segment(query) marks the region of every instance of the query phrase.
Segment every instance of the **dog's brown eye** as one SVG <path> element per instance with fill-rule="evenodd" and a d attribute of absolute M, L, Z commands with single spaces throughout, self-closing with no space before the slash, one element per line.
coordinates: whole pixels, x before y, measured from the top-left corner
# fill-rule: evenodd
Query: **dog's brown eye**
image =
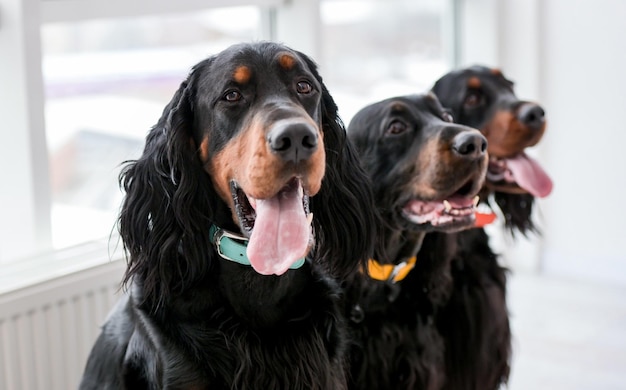
<path fill-rule="evenodd" d="M 481 94 L 476 92 L 470 92 L 465 98 L 464 103 L 465 107 L 469 108 L 473 108 L 483 103 L 483 98 Z"/>
<path fill-rule="evenodd" d="M 312 89 L 312 88 L 311 84 L 305 81 L 301 81 L 297 83 L 296 88 L 297 92 L 301 94 L 307 94 L 311 93 Z"/>
<path fill-rule="evenodd" d="M 224 96 L 224 100 L 228 101 L 229 102 L 235 102 L 239 101 L 242 97 L 241 93 L 235 90 L 227 92 Z"/>
<path fill-rule="evenodd" d="M 442 114 L 442 118 L 445 122 L 449 122 L 450 123 L 454 122 L 453 116 L 448 112 L 445 112 L 445 110 Z"/>
<path fill-rule="evenodd" d="M 407 130 L 407 126 L 402 122 L 398 121 L 393 121 L 389 126 L 387 130 L 387 134 L 392 134 L 397 135 L 395 134 L 400 134 Z"/>

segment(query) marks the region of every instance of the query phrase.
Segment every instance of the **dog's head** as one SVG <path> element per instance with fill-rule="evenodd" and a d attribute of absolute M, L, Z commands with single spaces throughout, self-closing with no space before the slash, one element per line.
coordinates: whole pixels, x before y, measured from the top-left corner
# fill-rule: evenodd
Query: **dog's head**
<path fill-rule="evenodd" d="M 473 226 L 476 197 L 482 185 L 487 165 L 486 140 L 479 131 L 452 122 L 452 118 L 433 94 L 396 97 L 378 102 L 364 108 L 355 115 L 348 128 L 348 134 L 361 156 L 364 167 L 373 182 L 376 201 L 389 221 L 394 222 L 396 228 L 423 231 L 455 231 Z"/>
<path fill-rule="evenodd" d="M 166 254 L 186 261 L 185 267 L 197 267 L 211 257 L 205 248 L 210 245 L 209 228 L 211 223 L 249 238 L 247 253 L 253 267 L 261 274 L 283 274 L 293 262 L 314 250 L 315 259 L 331 261 L 330 268 L 345 269 L 370 253 L 373 230 L 369 219 L 372 215 L 370 190 L 337 114 L 337 107 L 325 87 L 313 61 L 303 54 L 278 44 L 265 42 L 236 45 L 196 65 L 165 109 L 158 123 L 149 133 L 143 156 L 128 166 L 122 174 L 122 182 L 127 193 L 120 219 L 122 238 L 132 257 L 162 257 Z"/>
<path fill-rule="evenodd" d="M 247 46 L 234 48 L 223 53 L 211 62 L 198 65 L 193 72 L 195 90 L 189 91 L 191 96 L 200 97 L 194 101 L 195 125 L 191 130 L 193 140 L 199 151 L 199 158 L 219 195 L 232 211 L 232 218 L 249 241 L 247 252 L 251 263 L 258 272 L 265 274 L 282 274 L 298 259 L 307 255 L 313 241 L 309 200 L 319 192 L 325 172 L 325 155 L 321 105 L 322 87 L 304 58 L 291 50 L 276 48 L 270 50 Z"/>
<path fill-rule="evenodd" d="M 474 66 L 448 73 L 436 82 L 432 89 L 445 107 L 450 109 L 457 122 L 480 130 L 487 137 L 490 160 L 485 185 L 488 191 L 495 192 L 498 203 L 507 217 L 507 225 L 520 228 L 522 232 L 533 227 L 530 221 L 531 205 L 534 197 L 545 197 L 552 191 L 552 182 L 539 163 L 525 153 L 525 149 L 538 143 L 545 132 L 546 124 L 544 109 L 537 104 L 518 99 L 514 91 L 514 85 L 499 70 L 480 66 Z"/>

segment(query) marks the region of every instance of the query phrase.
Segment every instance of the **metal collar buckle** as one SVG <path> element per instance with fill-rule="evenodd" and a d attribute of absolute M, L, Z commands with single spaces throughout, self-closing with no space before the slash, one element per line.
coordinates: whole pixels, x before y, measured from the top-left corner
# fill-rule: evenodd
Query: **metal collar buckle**
<path fill-rule="evenodd" d="M 244 264 L 249 264 L 246 254 L 246 250 L 248 239 L 241 235 L 220 228 L 213 225 L 212 227 L 213 231 L 212 235 L 212 239 L 219 256 L 225 259 Z M 228 255 L 223 249 L 224 245 L 221 241 L 225 238 L 230 239 Z M 232 249 L 239 249 L 236 251 L 239 256 L 239 258 L 232 257 Z"/>

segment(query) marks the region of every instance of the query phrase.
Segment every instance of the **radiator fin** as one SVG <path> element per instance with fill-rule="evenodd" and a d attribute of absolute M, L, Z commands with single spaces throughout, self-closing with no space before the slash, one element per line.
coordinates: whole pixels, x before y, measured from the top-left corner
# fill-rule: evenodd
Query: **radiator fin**
<path fill-rule="evenodd" d="M 124 266 L 123 261 L 114 261 L 103 265 L 60 277 L 15 291 L 0 294 L 0 390 L 64 390 L 77 388 L 90 350 L 100 331 L 100 327 L 112 307 L 119 297 L 120 291 L 119 286 Z"/>

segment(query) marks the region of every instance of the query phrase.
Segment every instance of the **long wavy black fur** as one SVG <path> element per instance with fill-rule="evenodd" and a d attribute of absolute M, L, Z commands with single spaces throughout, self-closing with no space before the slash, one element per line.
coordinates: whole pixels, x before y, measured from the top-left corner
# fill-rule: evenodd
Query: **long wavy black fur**
<path fill-rule="evenodd" d="M 363 267 L 370 257 L 378 255 L 380 246 L 376 244 L 380 237 L 380 219 L 375 207 L 370 179 L 361 166 L 354 146 L 348 141 L 344 125 L 338 115 L 338 107 L 323 83 L 322 110 L 324 133 L 324 142 L 326 146 L 326 172 L 324 180 L 327 185 L 322 186 L 322 191 L 311 200 L 311 206 L 315 216 L 314 221 L 318 244 L 315 249 L 315 257 L 326 259 L 332 274 L 344 279 Z M 355 254 L 370 253 L 367 257 L 359 256 L 355 257 L 365 262 L 358 263 L 354 262 Z M 309 62 L 309 67 L 316 69 L 308 57 L 304 56 Z M 321 81 L 321 76 L 317 75 Z"/>
<path fill-rule="evenodd" d="M 80 389 L 120 388 L 137 389 L 178 388 L 246 389 L 343 389 L 345 385 L 346 326 L 340 301 L 340 279 L 361 267 L 374 252 L 377 224 L 370 185 L 349 142 L 332 97 L 323 86 L 321 108 L 326 154 L 326 173 L 319 193 L 311 199 L 316 243 L 304 267 L 279 277 L 257 275 L 252 269 L 219 259 L 208 235 L 211 223 L 237 232 L 231 211 L 212 186 L 210 177 L 203 168 L 195 146 L 194 131 L 206 112 L 199 112 L 199 85 L 207 86 L 211 66 L 217 57 L 212 57 L 195 66 L 165 109 L 157 124 L 149 131 L 142 157 L 128 162 L 120 176 L 120 183 L 126 193 L 119 219 L 119 228 L 128 259 L 124 283 L 130 293 L 112 312 L 90 355 Z M 241 45 L 241 51 L 277 52 L 285 47 L 272 43 Z M 299 52 L 322 86 L 322 80 L 311 60 Z M 212 132 L 209 137 L 224 137 Z"/>
<path fill-rule="evenodd" d="M 168 301 L 173 294 L 180 294 L 209 272 L 215 261 L 215 253 L 212 247 L 208 229 L 218 208 L 227 208 L 214 190 L 191 143 L 193 119 L 192 100 L 190 96 L 198 66 L 181 86 L 165 109 L 157 124 L 148 134 L 143 154 L 138 160 L 129 162 L 120 174 L 120 183 L 126 195 L 124 199 L 119 218 L 119 231 L 128 255 L 128 266 L 124 280 L 125 285 L 135 278 L 141 280 L 145 302 L 154 309 Z"/>
<path fill-rule="evenodd" d="M 505 227 L 511 235 L 515 236 L 517 231 L 526 237 L 529 233 L 540 233 L 533 220 L 532 216 L 535 197 L 530 194 L 514 194 L 495 191 L 494 195 L 494 199 L 504 218 Z"/>

